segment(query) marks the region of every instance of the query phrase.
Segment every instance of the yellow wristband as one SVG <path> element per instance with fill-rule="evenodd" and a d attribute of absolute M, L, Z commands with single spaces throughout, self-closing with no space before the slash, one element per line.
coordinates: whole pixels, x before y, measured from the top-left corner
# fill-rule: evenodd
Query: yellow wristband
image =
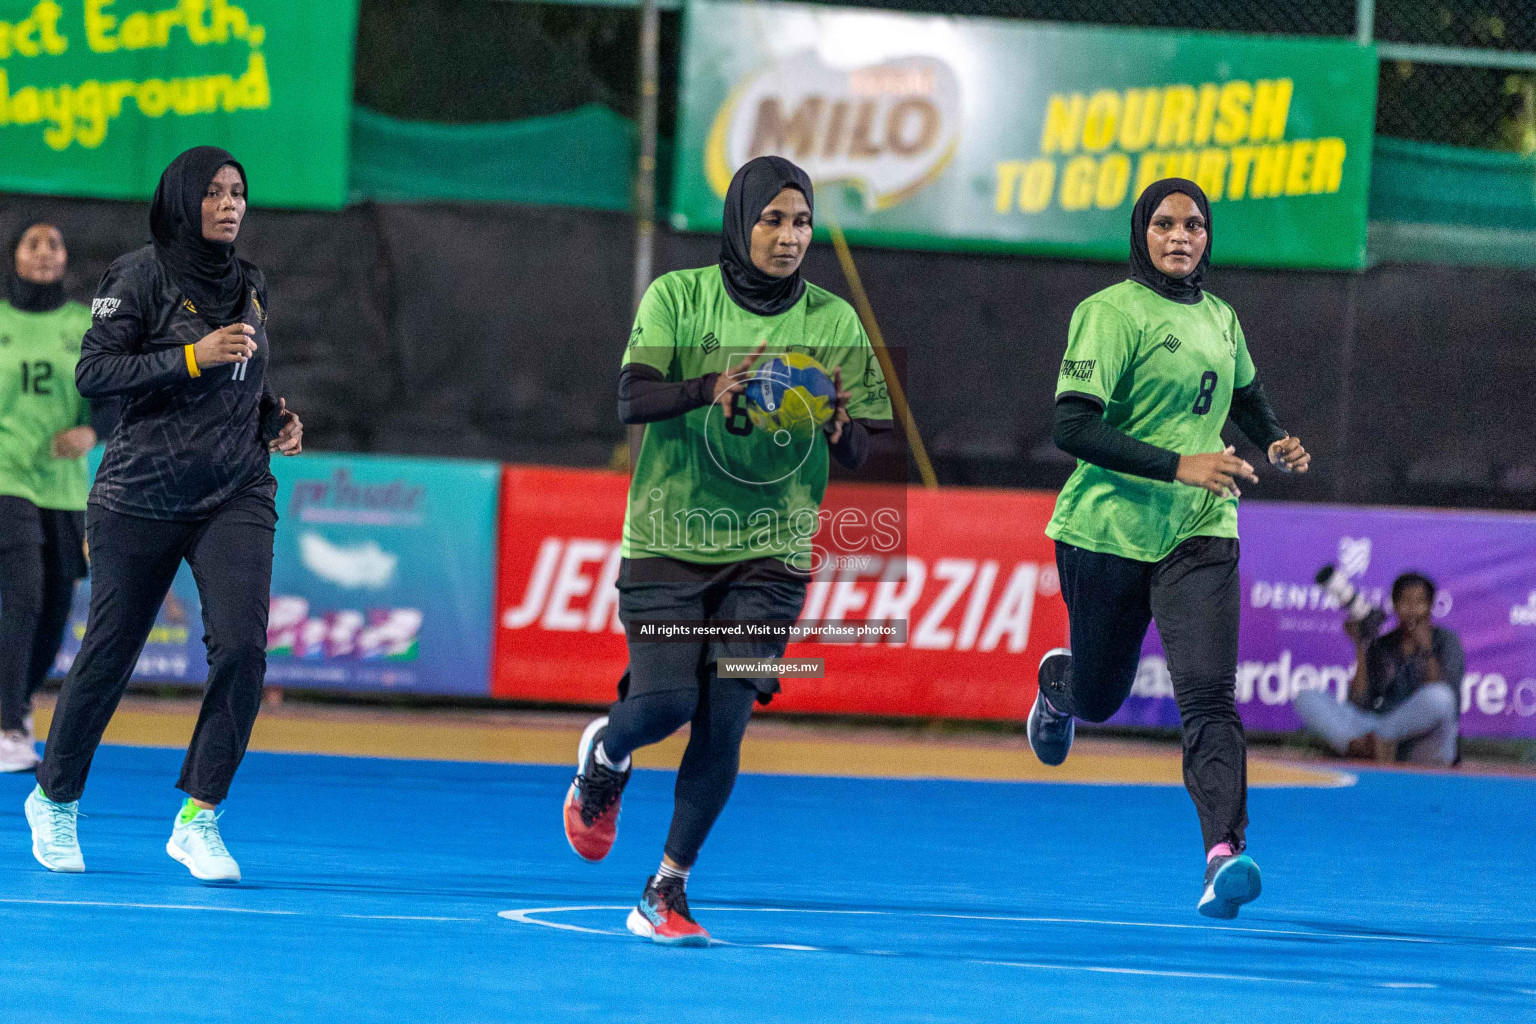
<path fill-rule="evenodd" d="M 190 377 L 195 378 L 200 377 L 200 371 L 195 357 L 193 344 L 189 344 L 184 347 L 185 360 Z"/>

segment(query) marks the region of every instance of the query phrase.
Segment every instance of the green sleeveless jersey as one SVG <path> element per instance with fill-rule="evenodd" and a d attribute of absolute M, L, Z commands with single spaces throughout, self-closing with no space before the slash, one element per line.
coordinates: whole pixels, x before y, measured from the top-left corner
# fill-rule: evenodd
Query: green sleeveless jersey
<path fill-rule="evenodd" d="M 1256 373 L 1236 316 L 1229 304 L 1206 291 L 1197 305 L 1176 304 L 1135 281 L 1123 281 L 1085 299 L 1073 313 L 1056 395 L 1079 394 L 1102 404 L 1106 422 L 1139 440 L 1186 456 L 1224 450 L 1221 433 L 1229 412 L 1233 390 L 1251 384 Z M 1159 561 L 1185 540 L 1193 536 L 1237 537 L 1236 499 L 1220 498 L 1206 490 L 1112 471 L 1081 461 L 1059 495 L 1046 536 L 1089 550 L 1144 561 Z"/>
<path fill-rule="evenodd" d="M 51 454 L 51 440 L 57 432 L 90 423 L 89 406 L 76 390 L 75 373 L 83 336 L 91 325 L 89 309 L 74 301 L 48 313 L 28 313 L 0 300 L 0 494 L 24 498 L 45 509 L 84 510 L 89 486 L 86 459 L 57 459 Z"/>
<path fill-rule="evenodd" d="M 704 564 L 718 564 L 776 555 L 797 564 L 809 552 L 828 478 L 828 445 L 823 430 L 806 421 L 793 430 L 768 430 L 754 425 L 740 396 L 732 408 L 711 405 L 646 425 L 630 485 L 621 552 L 627 559 L 662 556 Z M 651 284 L 639 307 L 623 363 L 649 365 L 674 382 L 727 370 L 762 340 L 769 343 L 759 363 L 788 352 L 813 356 L 829 374 L 840 367 L 843 387 L 852 393 L 848 412 L 853 419 L 892 420 L 884 375 L 855 312 L 845 301 L 810 283 L 796 305 L 776 316 L 758 316 L 737 306 L 726 292 L 718 266 L 670 272 Z"/>

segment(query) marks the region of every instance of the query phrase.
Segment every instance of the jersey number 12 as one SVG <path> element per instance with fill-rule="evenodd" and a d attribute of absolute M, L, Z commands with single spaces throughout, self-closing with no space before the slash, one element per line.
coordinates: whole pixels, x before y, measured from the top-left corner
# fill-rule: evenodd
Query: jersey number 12
<path fill-rule="evenodd" d="M 30 364 L 24 361 L 20 364 L 21 374 L 22 392 L 43 395 L 51 394 L 52 390 L 49 384 L 53 376 L 53 366 L 51 362 L 40 360 Z"/>

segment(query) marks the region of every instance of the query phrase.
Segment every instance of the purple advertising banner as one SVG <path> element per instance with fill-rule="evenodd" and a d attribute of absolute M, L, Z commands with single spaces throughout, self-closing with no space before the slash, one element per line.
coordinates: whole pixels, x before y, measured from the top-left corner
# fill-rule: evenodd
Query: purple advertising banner
<path fill-rule="evenodd" d="M 1324 565 L 1336 565 L 1370 601 L 1390 610 L 1390 586 L 1395 577 L 1406 571 L 1420 571 L 1436 583 L 1435 624 L 1458 632 L 1466 653 L 1466 673 L 1460 685 L 1462 735 L 1536 738 L 1536 516 L 1513 514 L 1451 512 L 1246 502 L 1240 507 L 1242 616 L 1236 690 L 1238 707 L 1247 729 L 1290 732 L 1302 727 L 1290 704 L 1303 689 L 1323 689 L 1342 700 L 1354 670 L 1354 647 L 1342 630 L 1344 614 L 1314 579 Z M 1124 725 L 1177 726 L 1179 718 L 1156 629 L 1150 630 L 1132 695 L 1111 722 Z"/>

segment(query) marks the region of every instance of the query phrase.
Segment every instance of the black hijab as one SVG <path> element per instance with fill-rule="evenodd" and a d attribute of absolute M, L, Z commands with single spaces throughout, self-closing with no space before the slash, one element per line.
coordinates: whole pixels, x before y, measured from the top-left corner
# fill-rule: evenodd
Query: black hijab
<path fill-rule="evenodd" d="M 755 314 L 769 316 L 777 315 L 791 308 L 803 294 L 805 285 L 800 269 L 785 278 L 777 278 L 763 272 L 753 264 L 750 254 L 752 231 L 763 211 L 785 187 L 799 189 L 811 210 L 815 210 L 811 180 L 803 170 L 788 160 L 775 156 L 762 156 L 747 162 L 734 175 L 724 202 L 720 264 L 723 282 L 729 295 L 738 306 Z"/>
<path fill-rule="evenodd" d="M 199 146 L 182 153 L 163 172 L 151 203 L 150 220 L 156 255 L 182 293 L 205 319 L 218 322 L 230 321 L 242 310 L 247 288 L 244 269 L 234 255 L 234 246 L 206 240 L 202 233 L 202 202 L 208 187 L 221 167 L 231 164 L 245 183 L 246 172 L 230 153 L 217 147 Z"/>
<path fill-rule="evenodd" d="M 1166 298 L 1179 303 L 1193 305 L 1199 303 L 1203 296 L 1201 287 L 1205 273 L 1208 269 L 1213 241 L 1213 230 L 1209 203 L 1202 189 L 1194 182 L 1180 178 L 1166 178 L 1150 184 L 1139 198 L 1133 210 L 1130 243 L 1130 279 L 1142 284 Z M 1207 231 L 1206 248 L 1194 270 L 1184 278 L 1171 277 L 1158 270 L 1151 259 L 1146 238 L 1152 216 L 1165 198 L 1174 193 L 1182 193 L 1193 201 L 1206 221 Z"/>
<path fill-rule="evenodd" d="M 16 271 L 16 256 L 24 236 L 32 228 L 40 224 L 52 225 L 49 221 L 40 219 L 24 219 L 21 226 L 12 239 L 9 248 L 9 261 L 7 265 L 7 296 L 11 304 L 20 311 L 31 313 L 47 313 L 59 308 L 67 301 L 62 279 L 50 284 L 40 284 L 23 279 Z"/>

